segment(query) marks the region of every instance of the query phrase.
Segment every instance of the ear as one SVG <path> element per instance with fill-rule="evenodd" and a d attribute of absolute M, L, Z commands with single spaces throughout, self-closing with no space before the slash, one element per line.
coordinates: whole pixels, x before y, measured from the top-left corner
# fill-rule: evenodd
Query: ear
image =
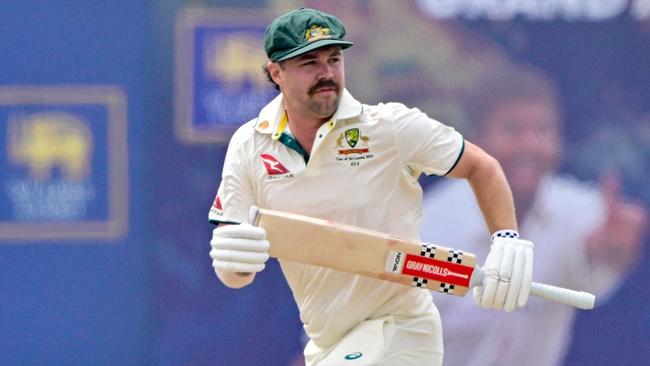
<path fill-rule="evenodd" d="M 281 70 L 282 68 L 280 64 L 269 61 L 267 64 L 267 67 L 269 71 L 269 74 L 272 79 L 277 85 L 281 85 L 282 79 Z"/>

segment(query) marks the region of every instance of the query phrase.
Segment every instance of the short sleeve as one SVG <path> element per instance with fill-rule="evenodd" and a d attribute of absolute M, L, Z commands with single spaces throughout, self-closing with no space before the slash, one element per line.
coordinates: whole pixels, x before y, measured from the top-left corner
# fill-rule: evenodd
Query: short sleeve
<path fill-rule="evenodd" d="M 422 172 L 428 175 L 444 175 L 451 171 L 461 157 L 464 147 L 464 140 L 461 134 L 451 127 L 432 119 L 416 108 L 410 108 L 398 103 L 391 103 L 384 106 L 388 115 L 393 119 L 396 131 L 398 148 L 403 162 L 414 170 Z"/>
<path fill-rule="evenodd" d="M 254 203 L 254 196 L 248 166 L 248 157 L 245 140 L 241 138 L 241 128 L 232 138 L 227 151 L 223 166 L 222 177 L 221 182 L 209 213 L 209 221 L 214 224 L 225 223 L 237 223 L 248 222 L 248 217 L 250 208 Z"/>

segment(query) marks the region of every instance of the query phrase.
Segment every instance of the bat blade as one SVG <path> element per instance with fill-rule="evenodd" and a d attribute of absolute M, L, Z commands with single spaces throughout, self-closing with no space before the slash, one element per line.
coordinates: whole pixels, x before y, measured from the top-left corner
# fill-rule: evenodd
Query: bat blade
<path fill-rule="evenodd" d="M 265 229 L 271 246 L 269 252 L 272 257 L 284 260 L 325 267 L 398 283 L 403 285 L 427 288 L 463 297 L 470 286 L 471 277 L 475 267 L 475 258 L 472 254 L 403 238 L 380 232 L 311 217 L 264 209 L 257 209 L 252 223 Z"/>
<path fill-rule="evenodd" d="M 475 255 L 471 253 L 394 236 L 380 232 L 316 218 L 272 210 L 251 207 L 250 223 L 264 228 L 267 233 L 267 238 L 271 244 L 269 254 L 273 257 L 283 260 L 324 267 L 406 285 L 425 288 L 457 296 L 464 296 L 470 288 L 482 284 L 483 272 L 476 265 Z M 584 309 L 593 309 L 595 302 L 595 296 L 591 294 L 533 282 L 530 294 L 548 300 Z"/>

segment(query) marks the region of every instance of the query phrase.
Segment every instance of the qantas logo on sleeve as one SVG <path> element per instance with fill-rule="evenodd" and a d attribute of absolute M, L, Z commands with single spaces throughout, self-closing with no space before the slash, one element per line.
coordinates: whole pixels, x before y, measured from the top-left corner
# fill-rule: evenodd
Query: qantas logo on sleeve
<path fill-rule="evenodd" d="M 222 217 L 223 217 L 224 213 L 222 203 L 220 198 L 219 195 L 217 195 L 210 210 L 210 217 L 213 218 L 213 216 Z"/>
<path fill-rule="evenodd" d="M 277 158 L 272 155 L 267 153 L 259 154 L 268 175 L 266 179 L 269 181 L 274 180 L 280 180 L 293 177 L 293 175 Z"/>
<path fill-rule="evenodd" d="M 218 210 L 223 210 L 223 207 L 219 196 L 217 195 L 213 203 L 213 207 L 217 209 Z"/>

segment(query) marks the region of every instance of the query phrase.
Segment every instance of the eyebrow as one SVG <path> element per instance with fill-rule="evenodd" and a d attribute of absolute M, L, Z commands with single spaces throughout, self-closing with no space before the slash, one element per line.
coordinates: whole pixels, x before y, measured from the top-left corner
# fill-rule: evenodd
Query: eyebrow
<path fill-rule="evenodd" d="M 299 61 L 315 59 L 317 58 L 315 50 L 299 56 L 297 58 L 298 62 Z M 337 48 L 336 48 L 332 50 L 332 52 L 328 55 L 329 57 L 336 56 L 340 56 L 342 53 L 341 49 Z"/>

